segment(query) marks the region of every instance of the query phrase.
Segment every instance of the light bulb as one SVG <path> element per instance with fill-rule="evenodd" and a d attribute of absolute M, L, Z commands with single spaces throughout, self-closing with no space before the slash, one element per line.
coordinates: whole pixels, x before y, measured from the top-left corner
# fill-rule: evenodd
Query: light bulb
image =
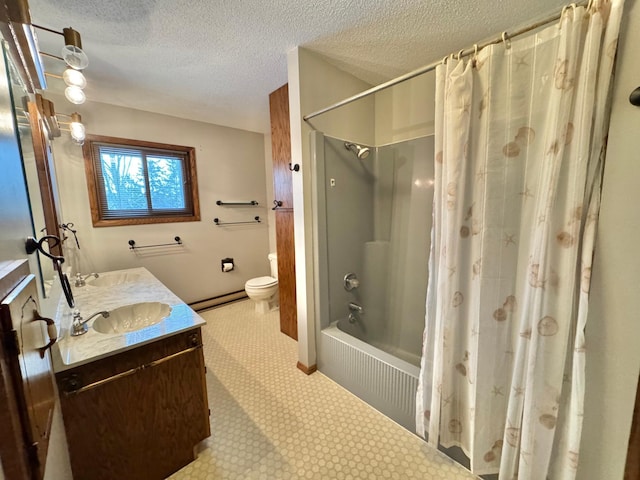
<path fill-rule="evenodd" d="M 72 69 L 73 68 L 67 68 L 62 75 L 63 79 L 67 86 L 77 87 L 81 89 L 85 88 L 87 83 L 85 77 L 81 71 Z"/>
<path fill-rule="evenodd" d="M 74 45 L 65 45 L 62 50 L 62 57 L 69 67 L 78 70 L 82 70 L 88 66 L 89 61 L 87 56 L 82 49 Z"/>
<path fill-rule="evenodd" d="M 86 135 L 85 127 L 82 123 L 78 122 L 70 122 L 70 133 L 73 141 L 81 146 L 84 142 Z"/>
<path fill-rule="evenodd" d="M 86 101 L 86 96 L 82 90 L 82 89 L 76 86 L 70 86 L 65 89 L 65 96 L 67 100 L 74 104 L 82 104 Z"/>

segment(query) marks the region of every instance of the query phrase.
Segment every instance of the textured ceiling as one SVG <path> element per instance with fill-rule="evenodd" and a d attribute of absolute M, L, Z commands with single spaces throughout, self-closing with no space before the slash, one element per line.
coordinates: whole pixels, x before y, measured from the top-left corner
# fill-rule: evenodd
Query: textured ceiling
<path fill-rule="evenodd" d="M 123 0 L 29 0 L 33 23 L 60 31 L 70 25 L 81 33 L 84 48 L 91 61 L 85 73 L 89 83 L 85 91 L 91 100 L 261 132 L 269 131 L 268 94 L 287 81 L 286 51 L 301 45 L 322 55 L 335 65 L 374 85 L 419 67 L 485 38 L 554 12 L 566 2 L 559 0 L 487 0 L 481 1 L 447 0 Z M 58 54 L 63 44 L 61 36 L 37 30 L 41 51 Z M 58 73 L 64 68 L 59 61 L 46 59 L 47 72 Z M 62 82 L 51 78 L 50 90 L 61 91 Z"/>

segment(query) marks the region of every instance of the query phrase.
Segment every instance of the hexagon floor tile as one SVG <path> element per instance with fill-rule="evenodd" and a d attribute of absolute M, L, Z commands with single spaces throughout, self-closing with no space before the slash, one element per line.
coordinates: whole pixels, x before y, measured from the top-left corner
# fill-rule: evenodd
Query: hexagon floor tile
<path fill-rule="evenodd" d="M 297 343 L 280 332 L 278 311 L 257 315 L 249 299 L 202 312 L 207 324 L 203 329 L 203 338 L 208 396 L 211 413 L 211 437 L 200 444 L 197 459 L 170 477 L 173 480 L 194 479 L 316 479 L 320 480 L 337 479 L 475 479 L 473 475 L 408 431 L 383 415 L 319 372 L 307 376 L 296 368 L 297 356 Z"/>

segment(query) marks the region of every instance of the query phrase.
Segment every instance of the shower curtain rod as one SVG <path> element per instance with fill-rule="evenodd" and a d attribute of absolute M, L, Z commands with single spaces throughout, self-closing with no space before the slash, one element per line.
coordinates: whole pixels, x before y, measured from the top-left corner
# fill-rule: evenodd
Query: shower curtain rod
<path fill-rule="evenodd" d="M 444 61 L 441 60 L 419 68 L 406 74 L 374 87 L 310 114 L 304 116 L 302 120 L 307 121 L 313 118 L 348 104 L 365 97 L 421 75 L 434 69 Z M 471 54 L 490 45 L 497 44 L 531 31 L 560 19 L 563 12 L 567 7 L 576 6 L 587 6 L 594 0 L 585 0 L 564 7 L 561 11 L 547 18 L 517 30 L 509 35 L 505 30 L 499 37 L 481 44 L 461 50 L 456 56 L 460 58 Z"/>

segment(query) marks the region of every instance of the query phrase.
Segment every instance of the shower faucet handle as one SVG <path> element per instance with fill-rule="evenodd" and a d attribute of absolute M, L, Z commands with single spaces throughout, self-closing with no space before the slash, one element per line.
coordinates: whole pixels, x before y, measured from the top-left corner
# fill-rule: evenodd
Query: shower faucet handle
<path fill-rule="evenodd" d="M 343 282 L 345 290 L 350 291 L 359 287 L 360 286 L 360 282 L 357 277 L 355 273 L 349 273 L 345 275 Z"/>

